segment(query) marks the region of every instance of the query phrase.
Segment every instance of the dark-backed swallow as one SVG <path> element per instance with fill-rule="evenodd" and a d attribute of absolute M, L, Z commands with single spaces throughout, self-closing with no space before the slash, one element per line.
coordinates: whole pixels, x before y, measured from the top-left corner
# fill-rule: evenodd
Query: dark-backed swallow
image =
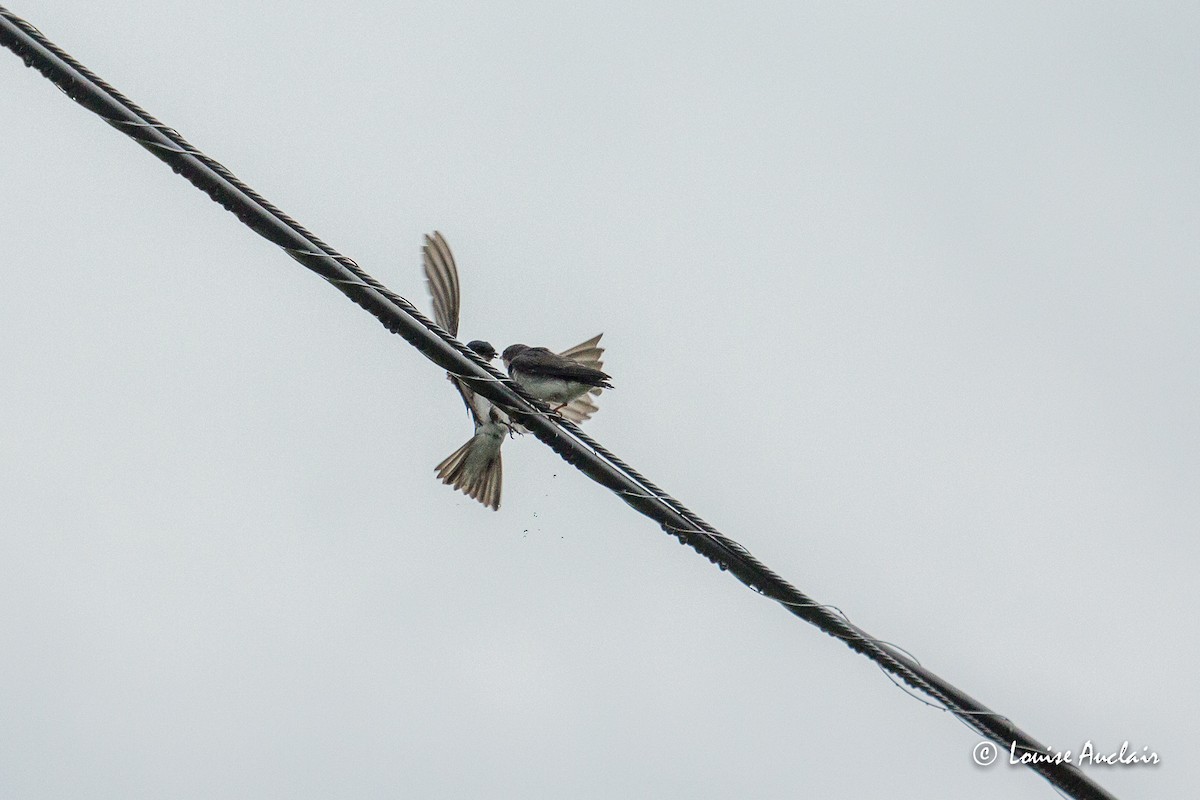
<path fill-rule="evenodd" d="M 506 348 L 501 356 L 511 378 L 531 396 L 555 405 L 555 412 L 596 389 L 611 388 L 610 376 L 599 369 L 585 364 L 573 358 L 555 353 L 544 347 L 531 347 L 521 344 L 515 344 Z"/>
<path fill-rule="evenodd" d="M 474 423 L 475 432 L 471 439 L 435 467 L 438 477 L 445 483 L 494 510 L 499 508 L 502 484 L 501 446 L 510 431 L 517 428 L 503 411 L 474 391 L 460 378 L 448 373 L 449 379 L 459 393 Z M 426 235 L 423 250 L 424 271 L 433 301 L 435 322 L 450 334 L 457 336 L 459 320 L 460 298 L 459 281 L 455 262 L 449 247 L 440 233 L 435 231 L 432 236 Z M 602 333 L 566 351 L 562 355 L 599 371 L 604 349 L 598 346 Z M 566 418 L 578 423 L 587 419 L 599 409 L 585 392 L 559 411 Z M 491 361 L 497 352 L 487 341 L 473 340 L 466 345 L 484 360 Z M 598 387 L 590 393 L 600 394 Z"/>

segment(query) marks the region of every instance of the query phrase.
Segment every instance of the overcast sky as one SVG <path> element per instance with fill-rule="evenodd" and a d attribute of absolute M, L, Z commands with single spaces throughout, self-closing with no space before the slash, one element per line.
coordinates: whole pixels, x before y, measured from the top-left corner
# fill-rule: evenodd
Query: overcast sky
<path fill-rule="evenodd" d="M 792 581 L 1059 750 L 1150 748 L 1158 767 L 1086 769 L 1120 797 L 1181 797 L 1198 784 L 1196 576 L 1200 514 L 1200 9 L 1194 4 L 1099 4 L 463 3 L 10 2 L 8 7 L 386 284 L 428 310 L 419 257 L 422 234 L 440 229 L 456 254 L 463 288 L 462 337 L 565 347 L 602 331 L 614 384 L 588 428 L 602 442 Z M 972 765 L 977 734 L 901 692 L 871 663 L 744 588 L 528 438 L 506 444 L 503 507 L 495 513 L 438 483 L 432 468 L 472 433 L 444 372 L 6 51 L 0 54 L 0 370 L 0 796 L 16 798 L 472 797 L 519 798 L 1055 797 L 1050 785 L 1023 768 Z"/>

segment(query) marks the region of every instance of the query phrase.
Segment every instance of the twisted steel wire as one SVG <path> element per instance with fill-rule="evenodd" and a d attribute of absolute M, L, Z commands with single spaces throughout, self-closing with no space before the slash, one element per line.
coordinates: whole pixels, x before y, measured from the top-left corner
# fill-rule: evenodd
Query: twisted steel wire
<path fill-rule="evenodd" d="M 152 152 L 257 233 L 281 247 L 289 256 L 324 278 L 440 367 L 469 381 L 473 390 L 502 406 L 562 458 L 623 499 L 629 506 L 656 521 L 662 528 L 753 589 L 867 657 L 912 688 L 926 695 L 975 731 L 1007 749 L 1012 742 L 1022 752 L 1045 753 L 1046 748 L 1006 719 L 928 670 L 899 648 L 870 636 L 849 621 L 839 610 L 813 601 L 733 541 L 583 432 L 578 426 L 549 413 L 549 409 L 423 315 L 411 302 L 396 294 L 254 191 L 225 167 L 187 142 L 178 132 L 153 117 L 46 38 L 31 25 L 0 6 L 0 41 L 74 100 Z M 1071 764 L 1044 762 L 1027 764 L 1069 797 L 1107 799 L 1114 797 Z"/>

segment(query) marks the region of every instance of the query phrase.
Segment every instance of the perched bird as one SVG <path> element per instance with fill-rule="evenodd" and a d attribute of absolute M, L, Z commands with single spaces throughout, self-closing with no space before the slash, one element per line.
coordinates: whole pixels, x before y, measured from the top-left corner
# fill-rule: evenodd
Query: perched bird
<path fill-rule="evenodd" d="M 449 379 L 459 393 L 474 423 L 475 432 L 471 439 L 435 467 L 438 477 L 445 483 L 494 510 L 499 508 L 502 482 L 501 446 L 510 431 L 520 430 L 502 410 L 474 391 L 460 378 L 448 373 Z M 459 281 L 454 258 L 442 235 L 435 231 L 432 236 L 426 235 L 423 249 L 423 264 L 428 287 L 433 300 L 434 318 L 438 325 L 457 337 L 460 305 Z M 601 334 L 561 353 L 579 364 L 599 370 L 604 349 L 598 346 Z M 578 423 L 587 419 L 599 409 L 587 393 L 581 393 L 559 411 L 566 418 Z M 497 356 L 494 347 L 486 341 L 474 340 L 466 345 L 486 362 Z M 599 387 L 590 392 L 599 395 Z"/>
<path fill-rule="evenodd" d="M 586 395 L 595 389 L 612 388 L 609 376 L 598 368 L 587 365 L 574 358 L 554 353 L 545 347 L 530 347 L 523 344 L 515 344 L 506 348 L 501 356 L 511 378 L 527 392 L 534 397 L 556 405 L 555 412 L 563 408 L 573 401 Z"/>
<path fill-rule="evenodd" d="M 602 355 L 605 349 L 597 346 L 603 334 L 598 334 L 590 339 L 561 352 L 558 355 L 598 371 L 603 367 Z M 569 402 L 557 412 L 564 418 L 575 423 L 580 423 L 590 418 L 599 409 L 591 397 L 600 395 L 603 387 L 597 386 Z"/>

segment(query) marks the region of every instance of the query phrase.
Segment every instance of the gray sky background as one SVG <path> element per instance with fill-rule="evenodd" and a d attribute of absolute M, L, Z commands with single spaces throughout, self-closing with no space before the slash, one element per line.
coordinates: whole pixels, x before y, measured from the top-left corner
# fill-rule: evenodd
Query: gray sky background
<path fill-rule="evenodd" d="M 1119 797 L 1182 797 L 1197 784 L 1195 578 L 1200 501 L 1200 268 L 1200 11 L 1195 4 L 723 4 L 62 2 L 15 1 L 8 7 L 391 287 L 428 309 L 418 256 L 422 233 L 439 228 L 455 250 L 464 289 L 462 337 L 565 347 L 603 330 L 615 384 L 589 431 L 817 600 L 832 604 L 1057 749 L 1148 747 L 1163 759 L 1157 768 L 1087 768 Z M 443 374 L 353 305 L 6 52 L 0 55 L 0 226 L 6 285 L 0 299 L 0 796 L 17 798 L 450 797 L 1055 797 L 1047 783 L 1022 768 L 972 766 L 974 733 L 909 697 L 869 663 L 711 567 L 529 438 L 506 445 L 504 506 L 494 514 L 436 482 L 432 467 L 470 435 L 470 422 Z"/>

